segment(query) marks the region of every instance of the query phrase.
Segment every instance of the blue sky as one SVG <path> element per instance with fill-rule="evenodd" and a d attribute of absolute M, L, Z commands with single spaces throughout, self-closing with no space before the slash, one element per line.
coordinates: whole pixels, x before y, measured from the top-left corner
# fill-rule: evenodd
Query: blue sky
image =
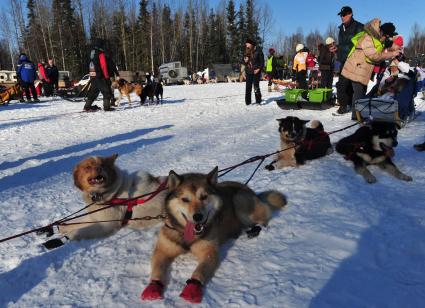
<path fill-rule="evenodd" d="M 274 21 L 273 34 L 276 35 L 280 30 L 286 34 L 291 34 L 299 27 L 303 28 L 304 35 L 317 28 L 321 34 L 325 31 L 331 21 L 338 25 L 342 22 L 337 14 L 342 6 L 349 5 L 353 10 L 355 19 L 364 23 L 376 17 L 380 17 L 383 22 L 392 22 L 396 25 L 398 33 L 408 39 L 413 25 L 416 21 L 423 29 L 425 26 L 425 0 L 387 0 L 383 1 L 365 0 L 353 0 L 349 1 L 331 0 L 256 0 L 256 3 L 261 4 L 267 2 L 273 13 Z M 210 7 L 214 7 L 223 0 L 209 0 Z M 234 0 L 238 9 L 240 2 L 245 3 L 247 0 Z"/>

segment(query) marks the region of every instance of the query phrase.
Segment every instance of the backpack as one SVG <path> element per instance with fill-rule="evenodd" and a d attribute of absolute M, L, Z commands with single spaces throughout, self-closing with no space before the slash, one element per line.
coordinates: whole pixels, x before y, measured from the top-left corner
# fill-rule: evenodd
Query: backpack
<path fill-rule="evenodd" d="M 315 66 L 316 65 L 315 58 L 313 54 L 309 52 L 307 56 L 306 63 L 308 68 L 311 68 Z"/>
<path fill-rule="evenodd" d="M 90 57 L 91 60 L 89 64 L 89 73 L 90 77 L 96 77 L 96 72 L 95 65 L 93 59 L 94 61 L 95 52 L 97 52 L 93 49 L 91 52 Z"/>

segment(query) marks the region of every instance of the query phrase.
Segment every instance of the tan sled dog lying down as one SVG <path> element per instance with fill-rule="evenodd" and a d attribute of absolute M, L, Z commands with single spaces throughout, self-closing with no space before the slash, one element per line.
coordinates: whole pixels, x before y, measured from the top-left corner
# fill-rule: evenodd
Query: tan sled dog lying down
<path fill-rule="evenodd" d="M 163 298 L 164 285 L 170 264 L 179 255 L 190 252 L 196 257 L 198 264 L 195 270 L 192 274 L 180 296 L 189 302 L 198 303 L 202 300 L 202 288 L 212 277 L 219 264 L 219 246 L 229 239 L 237 237 L 244 229 L 251 228 L 248 232 L 248 236 L 256 236 L 262 228 L 257 225 L 267 225 L 271 217 L 272 210 L 280 209 L 286 205 L 286 200 L 283 194 L 276 191 L 267 191 L 257 195 L 248 186 L 235 182 L 226 182 L 218 183 L 218 168 L 214 168 L 208 175 L 193 173 L 179 175 L 171 171 L 168 178 L 168 184 L 169 194 L 166 199 L 165 208 L 167 219 L 160 231 L 152 259 L 150 284 L 146 287 L 141 296 L 143 300 L 154 300 Z"/>
<path fill-rule="evenodd" d="M 125 199 L 132 198 L 158 190 L 161 184 L 166 178 L 158 178 L 144 171 L 140 171 L 130 174 L 122 170 L 115 165 L 115 160 L 119 155 L 115 154 L 108 157 L 90 157 L 79 162 L 76 166 L 73 173 L 74 181 L 76 187 L 81 190 L 83 199 L 87 205 L 91 204 L 85 211 L 90 212 L 105 207 L 111 199 Z M 67 237 L 53 239 L 45 243 L 45 247 L 49 249 L 63 245 L 65 239 L 78 240 L 105 237 L 114 233 L 124 226 L 123 222 L 127 209 L 127 205 L 121 205 L 102 210 L 74 220 L 69 221 L 69 225 L 59 225 L 59 233 Z M 164 213 L 164 202 L 167 192 L 163 190 L 146 203 L 134 206 L 133 211 L 132 218 L 138 218 L 146 216 L 156 216 Z M 142 229 L 162 221 L 154 218 L 154 220 L 132 220 L 128 221 L 128 227 L 135 229 Z M 112 222 L 89 223 L 106 220 L 117 220 Z M 81 224 L 71 224 L 76 222 L 88 222 Z"/>

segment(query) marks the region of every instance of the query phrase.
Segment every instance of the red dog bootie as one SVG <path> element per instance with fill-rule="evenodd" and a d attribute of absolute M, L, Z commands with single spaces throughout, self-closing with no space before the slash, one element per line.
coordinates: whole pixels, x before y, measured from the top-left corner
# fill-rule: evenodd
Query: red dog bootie
<path fill-rule="evenodd" d="M 201 282 L 199 280 L 191 278 L 192 279 L 190 279 L 186 281 L 186 285 L 185 287 L 180 295 L 182 298 L 192 303 L 201 303 L 203 295 L 203 289 L 202 291 L 203 286 Z"/>
<path fill-rule="evenodd" d="M 152 280 L 149 284 L 144 290 L 141 295 L 141 299 L 144 300 L 154 300 L 163 299 L 163 295 L 164 286 L 161 281 L 157 280 Z"/>

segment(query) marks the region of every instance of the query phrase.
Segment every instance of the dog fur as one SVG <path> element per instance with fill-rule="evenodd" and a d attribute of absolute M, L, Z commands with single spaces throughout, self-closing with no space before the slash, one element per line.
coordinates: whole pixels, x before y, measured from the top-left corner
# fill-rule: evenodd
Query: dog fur
<path fill-rule="evenodd" d="M 120 79 L 112 82 L 112 88 L 114 89 L 118 89 L 119 93 L 119 97 L 117 101 L 116 102 L 119 107 L 123 96 L 126 95 L 129 102 L 129 105 L 131 105 L 131 101 L 130 94 L 134 93 L 139 96 L 142 101 L 142 95 L 143 87 L 141 84 L 135 83 L 130 83 L 128 82 L 124 79 Z"/>
<path fill-rule="evenodd" d="M 129 174 L 116 166 L 115 161 L 119 155 L 115 154 L 109 157 L 90 157 L 79 162 L 74 169 L 73 174 L 75 186 L 82 191 L 82 196 L 86 204 L 92 204 L 95 198 L 96 203 L 88 207 L 85 211 L 90 212 L 105 207 L 108 201 L 114 198 L 122 198 L 126 199 L 135 197 L 155 191 L 163 180 L 144 171 Z M 126 206 L 115 206 L 107 209 L 93 213 L 75 220 L 71 220 L 70 223 L 79 222 L 89 222 L 105 220 L 120 220 L 112 222 L 62 225 L 59 226 L 59 232 L 66 236 L 72 240 L 78 240 L 103 237 L 110 235 L 117 231 L 122 227 L 122 223 L 126 210 Z M 167 192 L 166 190 L 161 192 L 146 203 L 133 207 L 133 217 L 155 216 L 164 213 L 164 203 Z M 141 229 L 159 223 L 159 220 L 129 220 L 128 227 L 135 229 Z"/>
<path fill-rule="evenodd" d="M 275 191 L 263 192 L 257 196 L 248 186 L 235 182 L 217 182 L 218 174 L 217 167 L 207 175 L 194 173 L 179 175 L 171 170 L 168 179 L 169 194 L 166 200 L 166 207 L 167 219 L 165 225 L 161 228 L 151 262 L 151 283 L 142 294 L 143 299 L 156 299 L 161 297 L 148 297 L 147 291 L 152 284 L 166 281 L 167 271 L 173 259 L 182 254 L 190 252 L 197 258 L 198 264 L 191 277 L 204 285 L 213 275 L 219 264 L 219 246 L 229 239 L 237 237 L 244 228 L 249 228 L 259 225 L 266 226 L 271 217 L 272 210 L 283 208 L 286 204 L 286 197 L 279 192 Z M 183 295 L 184 291 L 181 296 L 187 300 L 193 301 Z"/>
<path fill-rule="evenodd" d="M 277 119 L 279 123 L 279 129 L 281 146 L 281 150 L 286 150 L 277 154 L 276 161 L 277 168 L 294 167 L 304 164 L 308 160 L 316 159 L 327 155 L 333 152 L 333 151 L 329 136 L 325 133 L 322 123 L 318 121 L 312 121 L 311 128 L 307 128 L 306 123 L 310 122 L 307 120 L 302 120 L 297 117 L 289 116 L 285 118 Z"/>
<path fill-rule="evenodd" d="M 4 104 L 8 103 L 13 99 L 22 99 L 23 92 L 21 87 L 17 84 L 14 85 L 8 88 L 1 93 L 0 94 L 0 104 Z"/>
<path fill-rule="evenodd" d="M 336 151 L 345 156 L 346 159 L 353 162 L 355 171 L 362 176 L 369 183 L 374 183 L 377 181 L 375 176 L 371 173 L 367 167 L 369 165 L 376 165 L 393 176 L 401 180 L 408 181 L 412 181 L 411 177 L 401 172 L 394 163 L 391 158 L 395 155 L 394 149 L 397 145 L 397 133 L 398 125 L 395 123 L 373 121 L 370 125 L 363 126 L 356 130 L 353 134 L 342 139 L 336 144 Z"/>
<path fill-rule="evenodd" d="M 159 82 L 152 82 L 146 85 L 143 89 L 141 95 L 141 104 L 145 103 L 147 98 L 149 97 L 151 103 L 153 104 L 154 102 L 154 97 L 156 97 L 157 103 L 157 104 L 162 103 L 163 97 L 163 89 L 162 80 L 157 81 Z"/>

